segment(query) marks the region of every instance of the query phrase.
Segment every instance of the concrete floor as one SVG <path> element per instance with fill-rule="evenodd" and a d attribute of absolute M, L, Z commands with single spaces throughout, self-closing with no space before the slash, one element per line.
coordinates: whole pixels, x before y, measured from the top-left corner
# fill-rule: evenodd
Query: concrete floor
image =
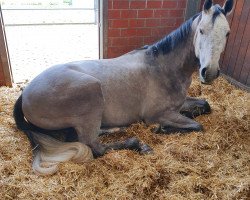
<path fill-rule="evenodd" d="M 5 27 L 9 51 L 13 75 L 15 83 L 24 82 L 33 78 L 47 68 L 55 64 L 63 63 L 77 60 L 92 59 L 98 59 L 99 56 L 98 51 L 98 25 L 42 25 L 40 26 L 7 26 Z"/>

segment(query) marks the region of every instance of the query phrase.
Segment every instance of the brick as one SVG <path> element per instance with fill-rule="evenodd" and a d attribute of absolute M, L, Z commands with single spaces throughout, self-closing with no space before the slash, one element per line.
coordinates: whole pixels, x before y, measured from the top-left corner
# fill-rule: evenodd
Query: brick
<path fill-rule="evenodd" d="M 146 19 L 146 27 L 156 27 L 161 25 L 161 19 Z"/>
<path fill-rule="evenodd" d="M 108 3 L 108 9 L 110 9 L 108 10 L 113 9 L 113 0 L 109 0 Z"/>
<path fill-rule="evenodd" d="M 132 19 L 130 20 L 129 21 L 129 27 L 145 27 L 145 19 Z"/>
<path fill-rule="evenodd" d="M 162 8 L 162 1 L 147 1 L 147 8 Z"/>
<path fill-rule="evenodd" d="M 152 36 L 157 36 L 158 38 L 162 38 L 166 35 L 168 34 L 173 30 L 175 30 L 171 27 L 172 28 L 166 27 L 161 27 L 163 28 L 152 29 Z"/>
<path fill-rule="evenodd" d="M 113 1 L 113 9 L 128 9 L 129 7 L 129 1 L 128 1 L 117 0 Z"/>
<path fill-rule="evenodd" d="M 152 32 L 152 36 L 157 36 L 157 37 L 161 38 L 164 33 L 162 33 L 162 29 L 158 28 L 157 29 L 153 29 Z"/>
<path fill-rule="evenodd" d="M 137 46 L 131 45 L 133 46 L 129 46 L 124 50 L 124 54 L 132 51 L 138 48 Z"/>
<path fill-rule="evenodd" d="M 127 37 L 132 36 L 136 36 L 137 34 L 137 29 L 133 28 L 134 29 L 122 29 L 121 32 L 121 36 Z"/>
<path fill-rule="evenodd" d="M 177 7 L 180 8 L 184 8 L 185 9 L 187 5 L 187 4 L 186 0 L 182 0 L 184 1 L 178 1 L 178 3 Z"/>
<path fill-rule="evenodd" d="M 157 18 L 165 18 L 169 16 L 169 10 L 155 10 L 154 13 L 154 17 Z"/>
<path fill-rule="evenodd" d="M 121 10 L 121 18 L 137 18 L 137 10 Z"/>
<path fill-rule="evenodd" d="M 169 16 L 172 17 L 183 17 L 184 15 L 184 10 L 170 10 L 169 12 Z"/>
<path fill-rule="evenodd" d="M 141 29 L 137 29 L 137 36 L 151 36 L 151 28 L 139 28 Z"/>
<path fill-rule="evenodd" d="M 112 38 L 110 36 L 108 39 L 108 45 L 109 47 L 112 46 Z"/>
<path fill-rule="evenodd" d="M 111 58 L 117 57 L 126 53 L 134 49 L 130 48 L 132 47 L 124 47 L 120 46 L 118 47 L 109 47 L 108 50 L 108 57 Z"/>
<path fill-rule="evenodd" d="M 169 34 L 173 31 L 177 29 L 179 27 L 172 26 L 174 27 L 168 27 L 164 28 L 164 36 Z"/>
<path fill-rule="evenodd" d="M 163 1 L 162 8 L 172 9 L 177 7 L 177 1 Z"/>
<path fill-rule="evenodd" d="M 131 37 L 129 38 L 128 39 L 128 45 L 131 46 L 138 46 L 136 47 L 140 46 L 143 46 L 143 37 Z"/>
<path fill-rule="evenodd" d="M 175 26 L 176 24 L 176 19 L 174 18 L 162 18 L 160 22 L 160 26 Z"/>
<path fill-rule="evenodd" d="M 110 19 L 114 19 L 121 18 L 121 11 L 119 10 L 109 10 L 108 13 L 108 18 Z"/>
<path fill-rule="evenodd" d="M 145 45 L 149 45 L 154 43 L 159 39 L 155 39 L 155 37 L 144 37 L 143 45 L 144 44 Z"/>
<path fill-rule="evenodd" d="M 184 18 L 180 18 L 176 19 L 175 27 L 178 27 L 184 22 Z"/>
<path fill-rule="evenodd" d="M 112 20 L 112 28 L 127 28 L 128 26 L 128 20 Z"/>
<path fill-rule="evenodd" d="M 108 37 L 120 37 L 121 35 L 121 29 L 109 29 L 108 32 Z"/>
<path fill-rule="evenodd" d="M 130 4 L 130 9 L 145 9 L 146 7 L 146 1 L 131 1 Z"/>
<path fill-rule="evenodd" d="M 153 10 L 138 10 L 138 17 L 141 18 L 148 18 L 153 17 Z"/>
<path fill-rule="evenodd" d="M 119 38 L 112 38 L 112 46 L 127 46 L 128 42 L 128 38 L 126 37 L 121 37 Z"/>
<path fill-rule="evenodd" d="M 121 55 L 122 55 L 124 50 L 123 51 L 123 47 L 109 47 L 108 50 L 108 58 L 112 58 L 117 57 Z"/>

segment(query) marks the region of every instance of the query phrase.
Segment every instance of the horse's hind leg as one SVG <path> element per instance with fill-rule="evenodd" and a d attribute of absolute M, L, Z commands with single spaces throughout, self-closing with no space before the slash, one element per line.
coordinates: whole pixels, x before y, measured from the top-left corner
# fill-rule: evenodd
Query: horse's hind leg
<path fill-rule="evenodd" d="M 80 126 L 76 126 L 75 129 L 77 133 L 79 141 L 87 145 L 91 148 L 94 157 L 98 157 L 103 155 L 108 151 L 112 149 L 115 150 L 127 149 L 139 151 L 141 153 L 148 153 L 152 151 L 150 147 L 146 145 L 143 145 L 138 139 L 134 138 L 130 138 L 122 142 L 118 142 L 105 144 L 100 143 L 99 140 L 98 135 L 101 124 L 102 111 L 102 107 L 97 104 L 96 105 L 92 105 L 91 112 L 88 112 L 87 115 L 81 117 L 82 122 Z"/>
<path fill-rule="evenodd" d="M 190 97 L 187 97 L 181 109 L 180 113 L 183 115 L 192 119 L 198 116 L 203 114 L 207 114 L 211 113 L 211 109 L 210 106 L 206 100 L 202 99 L 198 99 Z"/>
<path fill-rule="evenodd" d="M 101 84 L 96 78 L 92 77 L 86 75 L 82 76 L 85 83 L 87 82 L 89 84 L 81 84 L 85 86 L 79 88 L 79 97 L 76 99 L 84 99 L 81 101 L 77 101 L 78 110 L 80 110 L 82 114 L 72 119 L 72 124 L 78 135 L 79 142 L 86 144 L 90 147 L 95 157 L 101 156 L 111 149 L 117 150 L 122 149 L 126 149 L 137 150 L 143 153 L 147 153 L 147 151 L 151 150 L 149 147 L 141 144 L 138 139 L 134 138 L 130 138 L 123 142 L 119 142 L 107 144 L 101 144 L 98 139 L 98 134 L 100 131 L 101 124 L 104 107 L 104 101 L 102 92 L 101 88 Z"/>
<path fill-rule="evenodd" d="M 102 116 L 103 106 L 102 102 L 98 103 L 100 104 L 91 105 L 91 111 L 86 113 L 86 115 L 81 117 L 81 119 L 82 123 L 78 126 L 75 127 L 78 136 L 79 142 L 81 142 L 87 145 L 91 148 L 94 157 L 98 157 L 103 155 L 108 151 L 113 149 L 114 150 L 128 149 L 133 150 L 140 151 L 138 152 L 145 154 L 145 153 L 149 153 L 153 150 L 147 145 L 143 144 L 136 138 L 130 138 L 122 142 L 118 142 L 105 144 L 100 143 L 99 140 L 98 135 L 100 131 L 101 122 Z M 96 97 L 95 100 L 97 100 Z"/>
<path fill-rule="evenodd" d="M 120 127 L 108 128 L 104 128 L 100 127 L 102 128 L 100 129 L 98 134 L 99 136 L 104 135 L 112 134 L 117 133 L 125 133 L 126 127 Z"/>
<path fill-rule="evenodd" d="M 97 133 L 96 128 L 98 126 L 93 126 L 91 129 L 91 126 L 86 127 L 76 127 L 76 130 L 78 134 L 79 141 L 89 145 L 95 158 L 99 157 L 103 155 L 110 150 L 120 150 L 125 149 L 134 150 L 139 152 L 143 154 L 146 154 L 152 152 L 152 150 L 148 145 L 144 144 L 141 143 L 137 138 L 133 137 L 121 142 L 117 142 L 105 144 L 100 143 L 97 137 L 96 138 Z"/>

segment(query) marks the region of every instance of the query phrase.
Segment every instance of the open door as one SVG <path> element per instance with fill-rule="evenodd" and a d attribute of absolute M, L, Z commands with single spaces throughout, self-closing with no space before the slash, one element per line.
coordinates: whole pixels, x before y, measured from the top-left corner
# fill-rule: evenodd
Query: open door
<path fill-rule="evenodd" d="M 0 86 L 3 85 L 12 87 L 12 75 L 10 63 L 6 39 L 5 34 L 4 24 L 2 15 L 1 4 L 0 7 Z"/>

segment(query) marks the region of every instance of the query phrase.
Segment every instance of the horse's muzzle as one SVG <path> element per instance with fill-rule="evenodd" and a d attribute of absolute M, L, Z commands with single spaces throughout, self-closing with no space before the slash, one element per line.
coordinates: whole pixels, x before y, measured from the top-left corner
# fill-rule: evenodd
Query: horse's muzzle
<path fill-rule="evenodd" d="M 202 83 L 204 84 L 211 85 L 214 79 L 218 78 L 220 74 L 220 70 L 218 68 L 217 70 L 206 67 L 205 67 L 201 69 L 200 74 L 200 78 Z"/>

